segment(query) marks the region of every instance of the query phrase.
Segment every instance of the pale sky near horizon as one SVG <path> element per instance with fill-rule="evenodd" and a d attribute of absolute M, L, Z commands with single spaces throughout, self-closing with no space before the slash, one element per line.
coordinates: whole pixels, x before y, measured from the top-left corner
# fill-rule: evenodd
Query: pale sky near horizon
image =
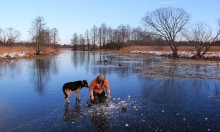
<path fill-rule="evenodd" d="M 214 31 L 217 27 L 217 20 L 220 19 L 220 0 L 0 0 L 0 28 L 4 30 L 5 29 L 11 27 L 21 32 L 21 36 L 20 40 L 26 41 L 30 39 L 30 35 L 28 32 L 32 26 L 32 21 L 39 16 L 41 16 L 45 18 L 46 25 L 51 29 L 53 28 L 57 28 L 59 32 L 59 38 L 61 44 L 69 44 L 72 37 L 73 33 L 84 34 L 87 29 L 91 29 L 95 24 L 98 28 L 103 23 L 113 28 L 117 28 L 121 24 L 126 25 L 128 24 L 132 27 L 136 27 L 140 26 L 143 27 L 143 23 L 142 19 L 146 13 L 146 12 L 150 12 L 160 8 L 168 7 L 181 8 L 183 9 L 191 15 L 191 23 L 199 22 L 203 22 L 207 24 L 213 28 Z"/>

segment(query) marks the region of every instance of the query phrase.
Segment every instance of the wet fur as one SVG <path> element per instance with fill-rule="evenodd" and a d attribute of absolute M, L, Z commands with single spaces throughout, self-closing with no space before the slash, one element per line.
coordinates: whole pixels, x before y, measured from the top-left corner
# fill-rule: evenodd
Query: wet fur
<path fill-rule="evenodd" d="M 65 96 L 66 102 L 70 102 L 69 99 L 71 92 L 74 92 L 76 96 L 76 99 L 79 100 L 80 100 L 80 90 L 84 87 L 88 87 L 88 83 L 87 80 L 81 80 L 83 81 L 68 82 L 64 84 L 62 90 L 63 88 L 63 92 Z"/>

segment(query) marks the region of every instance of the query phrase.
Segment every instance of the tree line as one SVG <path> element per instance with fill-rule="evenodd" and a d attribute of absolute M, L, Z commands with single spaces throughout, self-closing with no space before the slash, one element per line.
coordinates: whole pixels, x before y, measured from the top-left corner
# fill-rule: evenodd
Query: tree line
<path fill-rule="evenodd" d="M 204 56 L 209 50 L 213 45 L 219 45 L 220 25 L 220 18 L 217 22 L 217 29 L 214 33 L 210 26 L 202 22 L 191 24 L 190 22 L 191 18 L 189 14 L 184 9 L 178 8 L 169 7 L 167 8 L 161 8 L 154 10 L 156 11 L 147 12 L 142 19 L 143 22 L 143 26 L 136 27 L 132 27 L 129 25 L 124 25 L 122 24 L 115 28 L 108 26 L 104 23 L 97 27 L 95 24 L 91 29 L 87 29 L 84 34 L 73 33 L 70 43 L 73 50 L 88 50 L 105 49 L 109 49 L 116 50 L 121 48 L 126 45 L 146 45 L 169 46 L 173 53 L 173 57 L 179 57 L 179 46 L 185 45 L 194 47 L 192 51 L 188 51 L 193 53 L 195 58 L 203 58 Z M 4 45 L 9 46 L 15 44 L 21 44 L 23 43 L 35 46 L 36 54 L 40 54 L 41 50 L 44 46 L 49 45 L 54 47 L 58 45 L 59 36 L 58 35 L 59 33 L 57 28 L 52 28 L 47 27 L 45 20 L 42 16 L 39 16 L 33 20 L 29 33 L 31 38 L 30 41 L 24 42 L 19 42 L 20 32 L 14 29 L 15 28 L 0 29 L 0 45 Z M 67 44 L 63 46 L 68 47 Z"/>
<path fill-rule="evenodd" d="M 81 49 L 84 50 L 93 50 L 98 48 L 101 49 L 119 49 L 125 44 L 133 44 L 142 45 L 146 44 L 150 45 L 154 45 L 162 40 L 159 36 L 146 31 L 141 27 L 137 27 L 133 28 L 129 25 L 119 25 L 118 28 L 112 28 L 104 23 L 99 26 L 98 28 L 95 24 L 91 29 L 86 30 L 84 35 L 80 34 L 74 33 L 71 40 L 71 44 L 73 45 L 73 50 Z"/>
<path fill-rule="evenodd" d="M 84 50 L 92 50 L 97 48 L 104 49 L 119 49 L 125 45 L 148 45 L 169 46 L 173 53 L 173 57 L 179 57 L 179 46 L 192 46 L 194 50 L 188 51 L 193 53 L 195 58 L 203 58 L 204 56 L 209 50 L 213 45 L 220 45 L 219 37 L 220 33 L 220 18 L 217 22 L 217 28 L 216 32 L 213 32 L 210 26 L 202 22 L 200 22 L 193 24 L 190 23 L 191 17 L 184 9 L 168 7 L 169 8 L 159 8 L 154 11 L 145 13 L 147 14 L 142 19 L 144 24 L 143 27 L 139 27 L 133 28 L 129 25 L 121 25 L 115 29 L 109 27 L 104 23 L 98 28 L 95 24 L 90 30 L 88 29 L 86 30 L 85 35 L 74 33 L 70 43 L 73 45 L 73 50 L 81 49 Z"/>
<path fill-rule="evenodd" d="M 24 45 L 27 46 L 34 46 L 36 51 L 36 55 L 39 55 L 44 47 L 47 46 L 53 46 L 55 49 L 55 47 L 58 43 L 58 33 L 59 33 L 57 28 L 54 28 L 50 29 L 50 28 L 46 26 L 45 18 L 41 16 L 39 16 L 33 20 L 32 23 L 30 30 L 28 31 L 30 35 L 30 41 L 19 41 L 19 39 L 21 35 L 21 33 L 15 29 L 11 27 L 4 30 L 0 28 L 0 45 L 3 46 Z"/>

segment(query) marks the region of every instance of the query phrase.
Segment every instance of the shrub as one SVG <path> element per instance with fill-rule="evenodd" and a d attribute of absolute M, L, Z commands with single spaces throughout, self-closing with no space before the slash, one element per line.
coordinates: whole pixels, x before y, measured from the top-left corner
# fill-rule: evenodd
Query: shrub
<path fill-rule="evenodd" d="M 104 47 L 104 49 L 115 50 L 121 50 L 119 49 L 123 48 L 124 44 L 119 42 L 120 43 L 116 43 L 115 42 L 111 43 L 107 43 Z"/>

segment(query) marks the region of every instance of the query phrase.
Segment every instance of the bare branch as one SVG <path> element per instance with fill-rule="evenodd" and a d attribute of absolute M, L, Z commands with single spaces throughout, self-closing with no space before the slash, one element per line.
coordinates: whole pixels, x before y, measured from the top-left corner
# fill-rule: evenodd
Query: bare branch
<path fill-rule="evenodd" d="M 176 8 L 178 9 L 172 8 L 161 8 L 159 9 L 158 9 L 153 12 L 147 14 L 143 19 L 145 26 L 150 27 L 150 29 L 154 32 L 158 33 L 158 35 L 161 35 L 169 44 L 173 52 L 173 55 L 177 57 L 178 57 L 177 46 L 175 43 L 178 33 L 180 33 L 184 28 L 188 22 L 189 22 L 190 18 L 187 12 L 186 12 L 182 9 Z"/>

